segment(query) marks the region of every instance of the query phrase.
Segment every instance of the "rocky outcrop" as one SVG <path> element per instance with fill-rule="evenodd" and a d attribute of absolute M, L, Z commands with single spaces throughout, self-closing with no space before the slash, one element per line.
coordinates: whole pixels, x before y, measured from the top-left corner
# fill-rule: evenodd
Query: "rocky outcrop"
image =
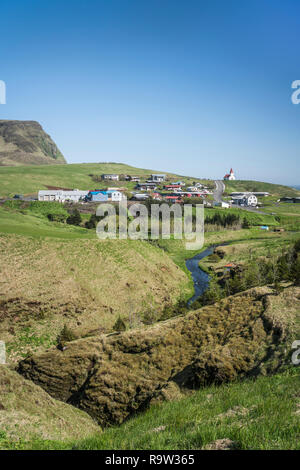
<path fill-rule="evenodd" d="M 42 354 L 33 356 L 21 362 L 19 366 L 19 372 L 41 386 L 52 396 L 72 404 L 86 411 L 102 425 L 120 423 L 133 413 L 144 408 L 152 401 L 171 394 L 177 399 L 181 390 L 194 388 L 211 383 L 219 383 L 249 374 L 259 374 L 267 362 L 270 370 L 274 370 L 286 360 L 285 352 L 280 347 L 288 333 L 289 327 L 278 320 L 277 309 L 278 296 L 273 296 L 272 291 L 266 288 L 258 288 L 223 300 L 219 303 L 193 312 L 183 317 L 178 317 L 155 325 L 146 329 L 138 329 L 119 334 L 87 338 L 68 343 L 64 351 L 53 349 Z M 299 292 L 292 289 L 290 294 L 295 300 L 297 312 Z"/>
<path fill-rule="evenodd" d="M 38 122 L 32 121 L 20 121 L 0 120 L 0 166 L 32 165 L 55 164 L 66 163 L 65 159 L 49 135 L 45 133 L 42 127 Z"/>

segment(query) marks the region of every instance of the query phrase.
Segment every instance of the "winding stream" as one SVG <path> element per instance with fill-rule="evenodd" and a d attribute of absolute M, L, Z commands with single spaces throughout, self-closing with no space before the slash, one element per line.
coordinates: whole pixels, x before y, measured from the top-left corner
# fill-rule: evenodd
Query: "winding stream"
<path fill-rule="evenodd" d="M 203 294 L 208 287 L 210 278 L 208 274 L 199 267 L 199 261 L 213 253 L 215 246 L 212 246 L 199 253 L 192 258 L 186 260 L 185 264 L 190 273 L 191 273 L 194 285 L 194 295 L 188 300 L 187 304 L 189 305 L 196 300 L 199 296 Z"/>
<path fill-rule="evenodd" d="M 199 267 L 199 261 L 204 258 L 212 254 L 215 248 L 219 246 L 224 246 L 228 243 L 224 243 L 220 245 L 213 245 L 209 247 L 200 253 L 199 253 L 192 258 L 186 260 L 185 264 L 190 273 L 191 273 L 194 285 L 194 295 L 188 300 L 187 305 L 191 305 L 196 299 L 206 291 L 209 285 L 210 277 L 208 274 Z"/>

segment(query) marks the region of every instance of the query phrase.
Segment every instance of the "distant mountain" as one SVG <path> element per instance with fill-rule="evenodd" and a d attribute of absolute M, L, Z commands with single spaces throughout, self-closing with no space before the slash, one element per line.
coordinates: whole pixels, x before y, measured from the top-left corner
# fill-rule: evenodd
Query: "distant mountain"
<path fill-rule="evenodd" d="M 0 166 L 38 165 L 62 164 L 67 162 L 49 135 L 45 132 L 40 124 L 35 121 L 22 121 L 0 120 Z"/>
<path fill-rule="evenodd" d="M 293 185 L 295 186 L 290 186 L 298 190 L 300 190 L 300 185 Z"/>

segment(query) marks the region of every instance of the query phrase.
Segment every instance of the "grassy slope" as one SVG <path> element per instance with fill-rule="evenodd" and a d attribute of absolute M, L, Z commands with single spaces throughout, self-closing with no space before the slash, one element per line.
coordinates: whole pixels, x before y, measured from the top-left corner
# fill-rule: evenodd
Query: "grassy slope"
<path fill-rule="evenodd" d="M 256 181 L 238 180 L 233 181 L 226 181 L 225 183 L 226 189 L 226 193 L 230 194 L 232 192 L 246 191 L 263 192 L 269 192 L 273 196 L 279 197 L 288 196 L 300 196 L 300 191 L 296 189 L 286 186 L 263 182 Z"/>
<path fill-rule="evenodd" d="M 89 164 L 77 164 L 41 166 L 0 167 L 0 197 L 9 196 L 16 194 L 28 194 L 37 192 L 40 189 L 45 189 L 46 185 L 53 186 L 71 188 L 76 188 L 84 190 L 101 187 L 101 183 L 95 183 L 89 175 L 93 174 L 98 176 L 104 173 L 129 174 L 142 177 L 147 177 L 152 173 L 163 173 L 175 178 L 179 178 L 179 176 L 171 173 L 137 168 L 120 163 L 93 163 Z M 132 188 L 136 185 L 122 181 L 116 184 Z M 192 181 L 197 178 L 191 178 L 183 177 L 187 182 Z M 108 182 L 104 184 L 114 186 L 113 182 Z"/>
<path fill-rule="evenodd" d="M 99 428 L 89 415 L 76 408 L 52 398 L 42 389 L 32 382 L 26 380 L 15 372 L 10 370 L 4 365 L 0 365 L 0 400 L 1 405 L 0 422 L 0 448 L 3 447 L 12 440 L 16 442 L 20 439 L 58 439 L 62 440 L 82 438 L 83 435 L 88 436 L 100 432 Z"/>
<path fill-rule="evenodd" d="M 119 240 L 99 241 L 94 231 L 59 223 L 49 222 L 45 214 L 28 210 L 22 211 L 13 208 L 2 206 L 0 210 L 0 258 L 2 269 L 3 281 L 0 285 L 0 317 L 4 314 L 3 320 L 0 324 L 0 338 L 6 341 L 10 359 L 14 362 L 25 355 L 36 350 L 43 350 L 55 343 L 56 337 L 65 323 L 80 336 L 88 333 L 92 330 L 110 331 L 119 314 L 132 326 L 136 326 L 145 312 L 149 308 L 160 311 L 165 303 L 174 302 L 181 296 L 191 296 L 193 288 L 190 277 L 175 265 L 167 254 L 151 244 L 143 241 Z"/>
<path fill-rule="evenodd" d="M 75 448 L 92 449 L 110 448 L 119 449 L 200 449 L 218 439 L 228 438 L 234 441 L 239 449 L 300 449 L 299 432 L 299 412 L 300 400 L 296 393 L 299 382 L 299 368 L 294 368 L 288 373 L 272 377 L 262 377 L 254 381 L 248 381 L 203 389 L 183 400 L 154 407 L 147 412 L 122 426 L 107 431 L 100 437 L 76 444 Z M 166 426 L 163 431 L 154 431 L 161 426 Z"/>
<path fill-rule="evenodd" d="M 300 449 L 299 420 L 300 401 L 298 392 L 299 376 L 299 368 L 295 367 L 283 373 L 268 377 L 260 377 L 254 380 L 225 384 L 219 387 L 213 386 L 196 391 L 189 397 L 173 402 L 153 406 L 147 411 L 119 426 L 105 430 L 102 435 L 80 441 L 64 442 L 45 441 L 37 440 L 29 442 L 22 441 L 17 444 L 17 448 L 42 449 L 132 449 L 136 450 L 143 449 L 157 450 L 162 449 L 201 449 L 220 439 L 231 439 L 239 449 Z M 16 444 L 7 442 L 1 445 L 10 448 L 15 448 Z"/>

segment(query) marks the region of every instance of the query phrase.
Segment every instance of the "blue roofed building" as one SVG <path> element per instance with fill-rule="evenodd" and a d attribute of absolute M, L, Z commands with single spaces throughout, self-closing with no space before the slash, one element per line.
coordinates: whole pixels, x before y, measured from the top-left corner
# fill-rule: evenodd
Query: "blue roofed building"
<path fill-rule="evenodd" d="M 93 202 L 119 202 L 123 199 L 123 195 L 122 192 L 114 190 L 102 190 L 96 191 L 98 190 L 94 191 L 90 191 L 87 195 L 85 199 L 86 201 Z"/>

